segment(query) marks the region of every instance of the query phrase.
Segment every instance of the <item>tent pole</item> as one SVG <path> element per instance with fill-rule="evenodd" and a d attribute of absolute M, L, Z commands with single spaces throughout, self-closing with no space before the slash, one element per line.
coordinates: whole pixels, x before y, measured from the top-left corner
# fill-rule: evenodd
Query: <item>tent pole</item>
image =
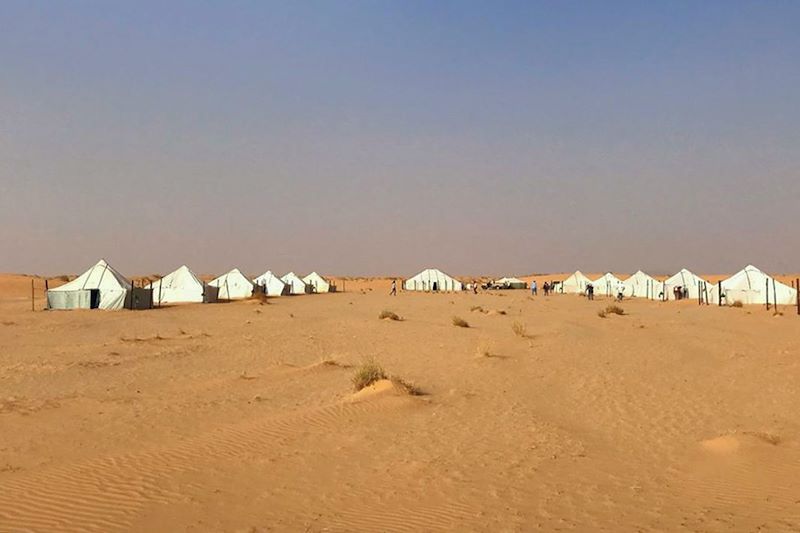
<path fill-rule="evenodd" d="M 722 280 L 718 281 L 718 306 L 721 306 L 722 304 L 722 294 L 721 285 L 721 281 Z"/>

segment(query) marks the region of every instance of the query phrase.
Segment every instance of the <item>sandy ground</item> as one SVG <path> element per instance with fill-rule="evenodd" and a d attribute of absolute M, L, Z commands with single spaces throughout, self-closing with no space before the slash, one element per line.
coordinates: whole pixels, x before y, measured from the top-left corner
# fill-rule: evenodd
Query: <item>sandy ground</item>
<path fill-rule="evenodd" d="M 610 302 L 563 295 L 531 299 L 526 291 L 477 294 L 387 294 L 388 281 L 348 282 L 350 292 L 211 305 L 191 305 L 136 312 L 30 312 L 29 278 L 0 277 L 0 524 L 0 531 L 402 531 L 798 531 L 800 525 L 800 319 L 790 307 L 777 317 L 760 308 L 700 307 L 693 302 L 624 302 L 625 316 L 598 317 L 596 312 Z M 413 397 L 387 383 L 354 395 L 350 381 L 356 366 L 372 356 L 390 373 L 413 382 L 427 394 Z M 405 318 L 397 323 L 376 318 L 386 308 Z M 470 322 L 469 329 L 451 325 L 454 314 Z M 512 331 L 515 322 L 525 327 L 524 336 Z"/>

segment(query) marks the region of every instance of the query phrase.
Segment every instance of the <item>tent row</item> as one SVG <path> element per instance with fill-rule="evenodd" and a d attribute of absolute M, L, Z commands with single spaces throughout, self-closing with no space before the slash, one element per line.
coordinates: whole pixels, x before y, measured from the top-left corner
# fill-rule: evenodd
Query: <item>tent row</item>
<path fill-rule="evenodd" d="M 744 304 L 765 304 L 794 305 L 797 301 L 797 289 L 781 283 L 751 264 L 730 277 L 716 284 L 710 283 L 685 268 L 663 281 L 659 281 L 640 270 L 624 281 L 608 272 L 596 280 L 591 280 L 578 270 L 566 279 L 561 285 L 563 293 L 580 294 L 586 293 L 588 286 L 592 285 L 595 294 L 613 296 L 621 291 L 625 297 L 636 297 L 657 300 L 693 299 L 707 302 L 731 305 L 738 301 Z"/>
<path fill-rule="evenodd" d="M 302 278 L 291 272 L 279 278 L 269 270 L 252 281 L 235 268 L 207 283 L 203 282 L 185 265 L 160 279 L 140 288 L 136 287 L 103 259 L 74 280 L 47 291 L 47 308 L 52 309 L 95 308 L 112 310 L 123 309 L 144 309 L 156 305 L 180 303 L 211 303 L 221 300 L 231 300 L 248 298 L 258 291 L 270 296 L 277 296 L 332 292 L 336 291 L 336 286 L 315 272 Z"/>

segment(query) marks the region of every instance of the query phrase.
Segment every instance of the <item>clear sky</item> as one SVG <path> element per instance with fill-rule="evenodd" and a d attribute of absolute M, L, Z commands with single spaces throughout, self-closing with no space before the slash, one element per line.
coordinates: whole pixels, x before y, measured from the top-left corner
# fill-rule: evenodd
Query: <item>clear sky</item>
<path fill-rule="evenodd" d="M 670 273 L 683 266 L 702 272 L 734 272 L 749 262 L 773 272 L 800 271 L 800 2 L 426 1 L 254 2 L 31 2 L 0 2 L 0 272 L 77 273 L 103 256 L 125 274 L 165 273 L 185 262 L 197 272 L 216 273 L 236 266 L 255 274 L 267 269 L 359 275 L 407 275 L 434 265 L 456 274 L 514 274 L 582 269 Z"/>

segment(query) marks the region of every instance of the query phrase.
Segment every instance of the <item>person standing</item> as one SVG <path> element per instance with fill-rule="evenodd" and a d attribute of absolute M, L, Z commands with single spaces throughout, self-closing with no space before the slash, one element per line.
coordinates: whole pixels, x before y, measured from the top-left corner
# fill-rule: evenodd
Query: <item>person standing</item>
<path fill-rule="evenodd" d="M 588 300 L 594 300 L 594 289 L 593 284 L 589 283 L 586 288 L 586 293 Z"/>
<path fill-rule="evenodd" d="M 392 296 L 396 296 L 397 294 L 397 285 L 396 280 L 392 280 L 391 290 L 390 295 Z"/>
<path fill-rule="evenodd" d="M 625 287 L 623 282 L 620 280 L 617 284 L 617 301 L 620 302 L 623 300 Z"/>
<path fill-rule="evenodd" d="M 536 296 L 537 294 L 537 285 L 536 280 L 533 280 L 531 283 L 531 290 L 532 296 Z"/>

